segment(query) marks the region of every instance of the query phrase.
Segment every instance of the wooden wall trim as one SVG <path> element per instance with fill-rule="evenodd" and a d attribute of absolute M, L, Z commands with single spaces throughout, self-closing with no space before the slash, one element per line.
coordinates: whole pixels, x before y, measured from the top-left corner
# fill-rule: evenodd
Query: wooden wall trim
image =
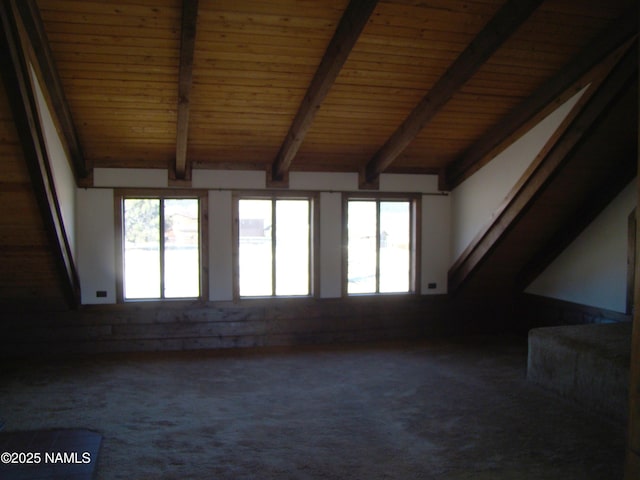
<path fill-rule="evenodd" d="M 123 221 L 124 217 L 123 206 L 123 193 L 115 189 L 113 197 L 114 207 L 113 206 L 114 216 L 114 233 L 115 237 L 114 242 L 115 251 L 114 253 L 116 285 L 116 302 L 120 304 L 124 303 L 124 262 Z"/>
<path fill-rule="evenodd" d="M 327 299 L 311 298 L 275 298 L 201 303 L 194 301 L 149 302 L 107 305 L 86 305 L 72 311 L 47 313 L 15 311 L 9 321 L 0 323 L 0 357 L 35 354 L 125 352 L 209 349 L 348 342 L 358 342 L 400 339 L 431 338 L 489 331 L 524 333 L 530 328 L 544 326 L 629 321 L 630 316 L 612 311 L 524 293 L 513 305 L 504 301 L 497 305 L 460 304 L 446 295 L 412 296 L 363 296 Z"/>
<path fill-rule="evenodd" d="M 631 321 L 631 315 L 611 310 L 553 298 L 532 294 L 524 293 L 518 296 L 515 321 L 525 329 L 549 326 L 574 325 L 600 323 L 627 322 Z"/>
<path fill-rule="evenodd" d="M 209 250 L 210 246 L 209 237 L 209 208 L 208 193 L 203 192 L 199 197 L 199 208 L 200 254 L 200 297 L 204 303 L 210 300 L 209 278 Z"/>
<path fill-rule="evenodd" d="M 343 298 L 348 298 L 348 223 L 348 207 L 349 197 L 347 193 L 342 193 L 341 197 L 341 236 L 342 240 L 341 249 L 341 293 Z"/>
<path fill-rule="evenodd" d="M 8 95 L 14 119 L 38 204 L 53 251 L 68 305 L 76 308 L 80 303 L 80 283 L 58 200 L 43 133 L 40 123 L 36 101 L 30 77 L 28 61 L 20 37 L 18 18 L 10 0 L 3 0 L 0 4 L 0 58 L 1 72 Z"/>
<path fill-rule="evenodd" d="M 411 228 L 412 232 L 411 233 L 412 249 L 411 254 L 412 261 L 411 266 L 411 275 L 410 284 L 412 289 L 415 294 L 421 294 L 422 288 L 422 209 L 422 197 L 418 197 L 413 199 L 411 207 L 413 216 Z"/>
<path fill-rule="evenodd" d="M 453 334 L 456 330 L 456 321 L 449 316 L 450 301 L 445 295 L 439 296 L 412 296 L 339 298 L 335 299 L 294 298 L 245 299 L 235 302 L 212 302 L 205 304 L 184 301 L 82 306 L 78 310 L 66 312 L 53 312 L 49 315 L 16 312 L 11 321 L 0 323 L 0 357 L 38 354 L 123 352 L 209 349 L 375 341 L 422 338 Z"/>

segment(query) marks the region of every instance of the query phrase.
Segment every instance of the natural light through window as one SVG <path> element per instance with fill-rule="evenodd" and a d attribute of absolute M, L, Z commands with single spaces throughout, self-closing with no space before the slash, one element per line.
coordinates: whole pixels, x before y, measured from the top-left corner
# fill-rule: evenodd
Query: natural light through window
<path fill-rule="evenodd" d="M 199 201 L 194 198 L 181 199 L 167 198 L 125 198 L 123 207 L 124 219 L 123 224 L 124 232 L 124 299 L 194 298 L 200 296 Z"/>
<path fill-rule="evenodd" d="M 240 199 L 238 204 L 239 224 L 239 244 L 238 248 L 239 266 L 239 296 L 293 296 L 310 294 L 310 201 L 306 199 Z"/>
<path fill-rule="evenodd" d="M 411 201 L 348 200 L 348 238 L 347 293 L 352 294 L 377 293 L 394 293 L 409 292 L 411 288 Z"/>

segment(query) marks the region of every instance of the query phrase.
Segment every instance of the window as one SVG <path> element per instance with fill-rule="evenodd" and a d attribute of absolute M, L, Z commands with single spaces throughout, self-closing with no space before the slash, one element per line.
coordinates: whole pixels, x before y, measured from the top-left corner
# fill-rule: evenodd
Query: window
<path fill-rule="evenodd" d="M 207 202 L 202 202 L 199 196 L 145 195 L 132 193 L 120 195 L 118 201 L 120 239 L 121 271 L 118 296 L 121 301 L 157 299 L 201 298 L 203 289 L 202 258 L 202 205 Z"/>
<path fill-rule="evenodd" d="M 241 196 L 237 201 L 237 295 L 241 297 L 275 296 L 303 296 L 310 295 L 312 291 L 312 201 L 309 197 L 283 196 L 265 198 Z"/>
<path fill-rule="evenodd" d="M 415 269 L 416 221 L 417 200 L 404 198 L 372 199 L 348 198 L 346 205 L 347 282 L 346 283 L 346 294 L 387 293 L 403 293 L 416 291 Z"/>

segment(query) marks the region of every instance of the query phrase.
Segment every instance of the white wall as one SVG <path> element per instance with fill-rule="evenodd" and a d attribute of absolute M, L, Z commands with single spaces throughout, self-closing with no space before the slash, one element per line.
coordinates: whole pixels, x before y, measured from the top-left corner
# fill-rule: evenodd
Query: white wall
<path fill-rule="evenodd" d="M 72 255 L 76 256 L 76 226 L 75 209 L 76 201 L 75 194 L 76 190 L 74 174 L 71 168 L 68 153 L 64 147 L 45 98 L 33 68 L 30 68 L 31 78 L 34 85 L 38 112 L 41 122 L 45 142 L 53 177 L 57 199 L 61 212 L 63 223 L 71 249 Z"/>
<path fill-rule="evenodd" d="M 93 178 L 94 186 L 98 187 L 141 188 L 166 188 L 168 185 L 168 170 L 164 169 L 147 169 L 135 168 L 131 169 L 117 168 L 93 168 Z"/>
<path fill-rule="evenodd" d="M 195 169 L 192 172 L 192 187 L 202 189 L 240 189 L 257 190 L 266 188 L 266 172 L 256 171 L 213 170 Z M 318 172 L 291 172 L 289 176 L 289 189 L 305 191 L 345 192 L 358 191 L 358 173 Z M 434 175 L 382 174 L 380 178 L 380 192 L 387 192 L 438 193 L 438 177 Z M 124 182 L 131 183 L 131 176 L 126 169 L 100 169 L 100 183 L 95 186 L 120 186 Z M 162 184 L 162 171 L 166 176 L 166 171 L 157 170 L 152 185 L 142 185 L 140 180 L 136 180 L 136 186 L 166 186 L 166 181 Z"/>
<path fill-rule="evenodd" d="M 328 192 L 321 192 L 320 197 L 320 259 L 319 263 L 320 279 L 320 296 L 324 298 L 336 298 L 342 296 L 341 282 L 342 284 L 342 196 L 340 193 Z"/>
<path fill-rule="evenodd" d="M 230 191 L 210 191 L 209 196 L 209 270 L 210 274 L 209 278 L 210 300 L 233 300 L 233 252 L 232 243 L 233 239 L 232 230 L 232 195 Z"/>
<path fill-rule="evenodd" d="M 637 203 L 636 181 L 632 181 L 614 200 L 552 264 L 527 288 L 526 292 L 624 313 L 626 305 L 627 259 L 627 224 L 629 215 Z"/>
<path fill-rule="evenodd" d="M 114 214 L 114 193 L 112 189 L 77 189 L 77 261 L 81 287 L 81 302 L 85 304 L 116 303 L 116 288 Z M 98 290 L 106 292 L 107 297 L 99 297 L 95 294 Z"/>
<path fill-rule="evenodd" d="M 94 169 L 94 182 L 101 187 L 109 187 L 78 190 L 78 242 L 80 249 L 79 266 L 84 303 L 115 303 L 114 215 L 113 188 L 124 187 L 164 187 L 168 185 L 167 170 Z M 193 170 L 191 187 L 209 190 L 208 200 L 209 222 L 209 296 L 212 301 L 233 300 L 233 217 L 233 190 L 258 190 L 266 188 L 264 172 L 243 171 Z M 341 297 L 342 267 L 342 192 L 358 191 L 358 175 L 351 173 L 326 173 L 290 172 L 290 190 L 319 191 L 320 226 L 319 239 L 320 298 Z M 382 174 L 380 181 L 380 191 L 422 193 L 422 294 L 445 293 L 450 241 L 449 228 L 449 196 L 437 195 L 437 175 L 416 175 Z M 96 290 L 106 290 L 107 298 L 96 298 Z M 427 289 L 428 283 L 436 283 L 436 289 Z"/>
<path fill-rule="evenodd" d="M 584 92 L 584 90 L 574 96 L 549 115 L 527 133 L 452 191 L 451 208 L 451 221 L 452 240 L 450 264 L 454 262 L 475 237 L 490 221 L 494 213 L 529 166 Z"/>
<path fill-rule="evenodd" d="M 624 312 L 626 288 L 626 260 L 627 216 L 636 203 L 635 191 L 632 183 L 568 249 L 528 288 L 527 292 Z M 83 303 L 115 303 L 114 214 L 114 194 L 111 188 L 77 189 L 77 251 Z M 258 185 L 264 189 L 264 177 L 258 172 L 223 172 L 219 178 L 214 171 L 204 171 L 200 181 L 202 188 L 223 179 L 227 189 L 209 190 L 209 265 L 210 269 L 209 290 L 210 299 L 216 301 L 233 300 L 233 282 L 232 189 Z M 426 190 L 422 197 L 421 294 L 441 294 L 446 292 L 451 244 L 451 225 L 455 218 L 452 196 L 436 195 L 437 181 L 436 177 L 412 175 L 407 191 Z M 320 221 L 320 297 L 325 298 L 341 297 L 342 265 L 342 191 L 351 191 L 357 182 L 357 176 L 350 174 L 324 174 L 319 174 L 317 187 L 337 187 L 330 191 L 322 190 L 319 195 Z M 312 174 L 305 174 L 296 179 L 299 189 L 313 189 Z M 387 186 L 392 191 L 398 191 L 402 185 L 403 176 L 389 176 Z M 118 179 L 121 174 L 128 178 L 123 183 L 130 185 L 131 177 L 125 172 L 110 172 L 101 178 Z M 95 297 L 98 290 L 107 292 L 107 298 Z M 429 284 L 435 284 L 437 288 L 429 289 Z"/>
<path fill-rule="evenodd" d="M 451 196 L 435 195 L 422 195 L 422 236 L 421 288 L 422 294 L 443 294 L 447 292 L 447 276 L 449 265 L 450 252 L 451 210 Z M 435 284 L 435 288 L 429 288 L 429 284 Z"/>

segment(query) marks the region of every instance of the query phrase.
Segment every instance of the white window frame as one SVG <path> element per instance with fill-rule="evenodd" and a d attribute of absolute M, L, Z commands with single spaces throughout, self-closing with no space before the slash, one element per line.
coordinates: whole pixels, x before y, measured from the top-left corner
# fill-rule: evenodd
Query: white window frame
<path fill-rule="evenodd" d="M 318 259 L 318 245 L 319 217 L 317 212 L 318 194 L 311 192 L 251 191 L 246 192 L 235 192 L 233 196 L 233 217 L 234 221 L 233 236 L 233 294 L 234 300 L 247 299 L 294 298 L 305 298 L 316 297 L 319 290 Z M 272 221 L 275 227 L 277 221 L 275 204 L 277 200 L 307 200 L 309 204 L 309 276 L 309 293 L 305 295 L 276 295 L 276 264 L 277 260 L 276 253 L 276 228 L 272 228 L 272 238 L 271 243 L 272 253 L 272 295 L 246 296 L 240 296 L 240 260 L 239 249 L 240 233 L 239 204 L 240 200 L 268 200 L 272 202 Z"/>
<path fill-rule="evenodd" d="M 114 193 L 114 206 L 116 258 L 116 303 L 155 302 L 198 301 L 207 302 L 209 297 L 208 278 L 208 195 L 206 191 L 195 190 L 133 189 L 116 189 Z M 161 267 L 160 296 L 151 298 L 124 298 L 124 274 L 125 270 L 124 259 L 124 199 L 154 199 L 162 201 L 168 199 L 198 199 L 199 220 L 199 293 L 199 297 L 169 298 L 164 296 L 163 287 L 163 271 Z M 161 251 L 163 251 L 164 237 L 160 235 Z"/>
<path fill-rule="evenodd" d="M 420 274 L 421 254 L 420 250 L 421 240 L 420 236 L 421 228 L 421 196 L 417 194 L 398 194 L 344 193 L 343 198 L 342 219 L 343 244 L 342 273 L 342 297 L 351 297 L 372 295 L 379 296 L 389 296 L 416 295 L 420 293 Z M 380 202 L 401 201 L 409 202 L 410 208 L 410 241 L 409 288 L 408 292 L 380 292 Z M 376 202 L 376 277 L 376 291 L 364 293 L 348 293 L 348 266 L 349 256 L 348 213 L 349 201 L 365 201 Z"/>

